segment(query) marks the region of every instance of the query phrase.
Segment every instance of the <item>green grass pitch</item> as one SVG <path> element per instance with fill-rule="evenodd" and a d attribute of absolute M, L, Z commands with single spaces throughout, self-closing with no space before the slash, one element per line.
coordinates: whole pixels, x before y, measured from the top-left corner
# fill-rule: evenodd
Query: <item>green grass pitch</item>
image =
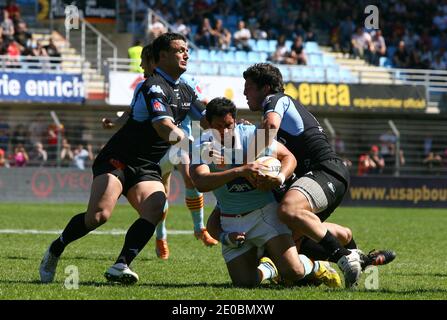
<path fill-rule="evenodd" d="M 168 238 L 172 256 L 166 261 L 158 260 L 155 254 L 153 238 L 131 266 L 140 275 L 140 281 L 132 287 L 106 283 L 103 272 L 113 263 L 122 246 L 124 235 L 92 234 L 70 245 L 66 250 L 59 264 L 55 282 L 47 285 L 39 284 L 38 267 L 43 253 L 56 235 L 41 232 L 61 230 L 73 215 L 84 210 L 85 205 L 27 204 L 0 204 L 0 242 L 1 246 L 0 299 L 180 299 L 258 299 L 262 300 L 289 299 L 299 300 L 310 299 L 447 299 L 447 263 L 445 258 L 447 243 L 446 231 L 447 219 L 447 210 L 422 209 L 356 208 L 339 208 L 329 220 L 350 227 L 360 248 L 366 251 L 375 248 L 390 248 L 398 252 L 395 262 L 378 268 L 378 289 L 369 291 L 364 285 L 372 274 L 363 274 L 359 286 L 356 290 L 337 289 L 333 290 L 321 286 L 317 288 L 288 288 L 267 284 L 255 289 L 232 288 L 220 250 L 220 245 L 207 249 L 189 233 L 170 234 Z M 129 205 L 119 205 L 110 221 L 98 231 L 126 230 L 136 218 L 136 214 Z M 192 230 L 192 222 L 186 207 L 173 205 L 170 209 L 167 225 L 170 230 Z M 74 267 L 79 271 L 79 289 L 68 289 L 65 284 Z M 20 233 L 19 230 L 39 230 L 36 234 Z"/>

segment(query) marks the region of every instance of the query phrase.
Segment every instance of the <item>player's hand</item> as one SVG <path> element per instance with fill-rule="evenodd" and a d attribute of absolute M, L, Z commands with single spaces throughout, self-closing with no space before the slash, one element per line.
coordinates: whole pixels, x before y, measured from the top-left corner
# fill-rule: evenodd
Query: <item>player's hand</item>
<path fill-rule="evenodd" d="M 251 162 L 241 167 L 242 170 L 241 175 L 245 178 L 255 187 L 257 187 L 257 178 L 260 173 L 261 169 L 267 169 L 268 167 L 260 163 L 256 162 Z"/>
<path fill-rule="evenodd" d="M 282 182 L 281 178 L 277 176 L 275 177 L 270 176 L 261 174 L 259 174 L 258 176 L 257 174 L 256 184 L 258 189 L 264 191 L 270 191 L 280 186 L 281 186 Z"/>
<path fill-rule="evenodd" d="M 253 124 L 249 121 L 245 119 L 241 118 L 242 119 L 238 119 L 237 124 L 250 125 L 251 125 Z"/>
<path fill-rule="evenodd" d="M 245 232 L 240 232 L 242 233 L 236 232 L 232 232 L 230 233 L 224 232 L 220 234 L 219 238 L 221 243 L 230 247 L 235 248 L 239 248 L 244 244 L 245 240 Z"/>
<path fill-rule="evenodd" d="M 113 121 L 111 119 L 107 118 L 103 118 L 102 121 L 102 125 L 103 129 L 110 129 L 114 127 L 115 125 Z"/>

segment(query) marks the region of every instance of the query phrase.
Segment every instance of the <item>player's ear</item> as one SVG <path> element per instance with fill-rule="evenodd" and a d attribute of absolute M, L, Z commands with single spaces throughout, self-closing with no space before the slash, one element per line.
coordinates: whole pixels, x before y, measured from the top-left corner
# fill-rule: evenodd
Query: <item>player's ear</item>
<path fill-rule="evenodd" d="M 265 86 L 264 84 L 263 91 L 264 95 L 268 95 L 270 93 L 271 87 L 271 86 L 266 84 Z"/>

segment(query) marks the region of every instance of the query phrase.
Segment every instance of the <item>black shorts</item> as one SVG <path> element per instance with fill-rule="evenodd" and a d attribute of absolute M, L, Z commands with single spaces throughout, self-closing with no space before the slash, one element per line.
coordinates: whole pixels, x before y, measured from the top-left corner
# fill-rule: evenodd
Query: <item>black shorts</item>
<path fill-rule="evenodd" d="M 312 170 L 300 177 L 295 176 L 288 180 L 282 188 L 274 192 L 277 200 L 279 202 L 287 191 L 293 189 L 300 191 L 305 195 L 312 207 L 315 214 L 319 217 L 322 222 L 326 220 L 330 215 L 340 204 L 348 189 L 349 174 L 347 168 L 345 173 L 343 168 L 339 168 L 336 173 L 328 170 L 324 167 Z M 345 165 L 341 162 L 341 166 Z"/>
<path fill-rule="evenodd" d="M 120 181 L 123 187 L 122 195 L 126 196 L 129 189 L 138 183 L 144 181 L 158 181 L 162 183 L 160 167 L 156 164 L 149 163 L 144 165 L 136 166 L 132 166 L 126 165 L 120 161 L 113 158 L 104 158 L 100 160 L 96 159 L 92 167 L 93 174 L 94 178 L 103 174 L 109 173 L 117 177 Z"/>

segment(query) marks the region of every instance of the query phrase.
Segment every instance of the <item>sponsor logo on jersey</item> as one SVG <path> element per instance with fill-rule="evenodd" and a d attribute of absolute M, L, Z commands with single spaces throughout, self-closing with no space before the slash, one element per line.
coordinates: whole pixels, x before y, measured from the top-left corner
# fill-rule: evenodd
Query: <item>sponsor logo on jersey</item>
<path fill-rule="evenodd" d="M 335 187 L 332 182 L 327 182 L 327 184 L 330 190 L 334 193 L 335 193 L 335 189 L 336 191 Z"/>
<path fill-rule="evenodd" d="M 237 178 L 226 184 L 228 192 L 233 193 L 237 193 L 246 192 L 254 190 L 254 187 L 244 178 Z"/>
<path fill-rule="evenodd" d="M 165 96 L 166 96 L 162 89 L 159 85 L 152 85 L 149 90 L 149 92 L 154 93 L 159 93 Z"/>
<path fill-rule="evenodd" d="M 157 99 L 153 99 L 152 101 L 151 99 L 151 103 L 154 111 L 159 112 L 165 112 L 166 110 L 165 106 Z"/>

